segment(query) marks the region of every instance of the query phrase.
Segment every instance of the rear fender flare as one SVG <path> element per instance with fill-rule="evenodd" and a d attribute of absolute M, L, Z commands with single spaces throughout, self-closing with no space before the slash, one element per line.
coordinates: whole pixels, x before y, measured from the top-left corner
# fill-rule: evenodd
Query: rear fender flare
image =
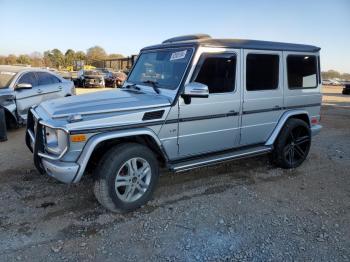
<path fill-rule="evenodd" d="M 311 126 L 311 124 L 309 114 L 306 110 L 293 110 L 289 111 L 286 111 L 280 118 L 278 122 L 278 123 L 270 136 L 265 144 L 267 146 L 272 146 L 276 140 L 285 123 L 286 123 L 288 119 L 294 116 L 301 115 L 306 115 L 309 121 L 308 125 Z"/>

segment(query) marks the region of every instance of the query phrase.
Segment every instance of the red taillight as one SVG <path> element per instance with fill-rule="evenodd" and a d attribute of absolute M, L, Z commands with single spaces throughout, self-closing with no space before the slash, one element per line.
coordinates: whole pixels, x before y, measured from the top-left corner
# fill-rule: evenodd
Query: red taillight
<path fill-rule="evenodd" d="M 312 118 L 311 120 L 311 124 L 314 125 L 318 124 L 318 119 L 316 118 Z"/>

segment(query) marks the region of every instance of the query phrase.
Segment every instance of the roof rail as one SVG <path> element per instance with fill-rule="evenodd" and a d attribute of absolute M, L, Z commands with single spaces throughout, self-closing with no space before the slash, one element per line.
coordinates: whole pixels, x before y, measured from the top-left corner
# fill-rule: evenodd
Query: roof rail
<path fill-rule="evenodd" d="M 191 35 L 187 35 L 175 37 L 168 39 L 162 42 L 163 44 L 166 43 L 170 43 L 184 41 L 195 40 L 206 39 L 210 39 L 211 37 L 210 35 L 206 34 L 193 34 Z"/>

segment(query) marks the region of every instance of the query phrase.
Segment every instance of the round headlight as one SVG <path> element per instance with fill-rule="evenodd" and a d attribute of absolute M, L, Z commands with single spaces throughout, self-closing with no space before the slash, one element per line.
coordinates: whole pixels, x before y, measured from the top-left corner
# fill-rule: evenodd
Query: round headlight
<path fill-rule="evenodd" d="M 68 143 L 67 140 L 67 136 L 65 132 L 63 130 L 59 129 L 54 129 L 49 127 L 45 127 L 45 147 L 48 152 L 54 154 L 58 155 L 62 153 L 67 147 Z"/>

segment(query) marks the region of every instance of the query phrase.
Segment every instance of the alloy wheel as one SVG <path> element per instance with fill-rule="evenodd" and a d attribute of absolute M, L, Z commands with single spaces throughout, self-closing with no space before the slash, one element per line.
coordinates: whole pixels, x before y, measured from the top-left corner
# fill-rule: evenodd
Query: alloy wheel
<path fill-rule="evenodd" d="M 291 167 L 292 167 L 296 166 L 299 162 L 304 160 L 306 157 L 310 148 L 311 140 L 308 130 L 301 126 L 298 126 L 293 129 L 290 132 L 284 148 L 284 156 L 287 161 Z"/>
<path fill-rule="evenodd" d="M 138 157 L 132 158 L 126 161 L 119 170 L 116 177 L 115 184 L 115 188 L 117 196 L 124 202 L 133 202 L 137 200 L 142 197 L 147 190 L 150 184 L 151 180 L 151 168 L 149 163 L 145 159 Z"/>

